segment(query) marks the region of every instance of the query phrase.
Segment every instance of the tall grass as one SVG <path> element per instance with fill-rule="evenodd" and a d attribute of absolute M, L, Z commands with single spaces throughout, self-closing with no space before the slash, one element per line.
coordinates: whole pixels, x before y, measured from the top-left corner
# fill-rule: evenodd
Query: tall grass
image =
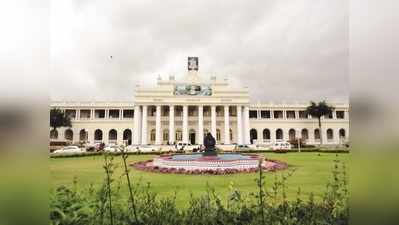
<path fill-rule="evenodd" d="M 348 224 L 349 213 L 348 206 L 349 191 L 345 165 L 336 159 L 332 169 L 331 181 L 326 184 L 324 196 L 321 202 L 315 202 L 312 194 L 305 201 L 301 196 L 301 191 L 299 187 L 296 200 L 288 201 L 286 196 L 287 180 L 296 173 L 292 170 L 284 173 L 275 173 L 274 179 L 269 181 L 266 187 L 265 178 L 262 170 L 258 170 L 258 176 L 254 183 L 257 187 L 256 192 L 246 194 L 235 188 L 233 183 L 229 185 L 230 193 L 227 202 L 223 202 L 215 189 L 209 186 L 202 196 L 196 197 L 191 196 L 187 199 L 189 203 L 187 208 L 177 208 L 175 200 L 178 193 L 171 197 L 158 197 L 152 190 L 151 183 L 143 184 L 139 181 L 133 182 L 129 175 L 129 169 L 126 163 L 127 155 L 122 152 L 121 156 L 123 160 L 124 172 L 118 179 L 126 179 L 129 191 L 129 196 L 122 196 L 118 193 L 120 188 L 113 178 L 114 166 L 112 162 L 112 157 L 106 156 L 104 163 L 105 178 L 102 186 L 97 189 L 92 186 L 79 190 L 75 181 L 73 187 L 61 186 L 50 192 L 50 218 L 51 224 L 97 225 L 110 224 L 158 225 L 162 224 L 169 225 L 199 225 L 212 224 L 225 225 L 230 224 L 239 225 L 250 224 L 254 225 L 263 224 L 305 225 L 320 224 Z"/>

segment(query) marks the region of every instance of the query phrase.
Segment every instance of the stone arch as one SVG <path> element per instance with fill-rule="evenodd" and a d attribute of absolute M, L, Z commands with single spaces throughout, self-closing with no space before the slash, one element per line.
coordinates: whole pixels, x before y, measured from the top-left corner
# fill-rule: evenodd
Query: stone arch
<path fill-rule="evenodd" d="M 79 133 L 79 141 L 84 141 L 85 143 L 88 139 L 87 135 L 87 131 L 85 129 L 81 129 Z"/>
<path fill-rule="evenodd" d="M 100 143 L 103 139 L 103 134 L 102 130 L 98 129 L 96 130 L 95 131 L 94 136 L 94 140 L 98 142 L 100 141 Z"/>
<path fill-rule="evenodd" d="M 276 140 L 282 140 L 284 138 L 283 134 L 283 130 L 279 128 L 279 129 L 276 130 Z"/>
<path fill-rule="evenodd" d="M 289 140 L 295 140 L 296 138 L 296 133 L 295 129 L 292 129 L 292 127 L 289 131 Z"/>
<path fill-rule="evenodd" d="M 327 130 L 327 140 L 332 141 L 334 138 L 333 130 L 330 128 L 328 129 Z"/>
<path fill-rule="evenodd" d="M 303 130 L 302 128 L 301 134 L 301 138 L 304 140 L 308 140 L 309 136 L 308 131 L 305 127 Z"/>
<path fill-rule="evenodd" d="M 123 139 L 127 145 L 131 145 L 132 143 L 132 131 L 129 129 L 125 129 L 123 133 Z"/>
<path fill-rule="evenodd" d="M 341 139 L 345 139 L 346 137 L 346 130 L 343 128 L 342 127 L 339 131 L 339 136 Z"/>
<path fill-rule="evenodd" d="M 250 143 L 253 144 L 253 141 L 258 139 L 258 137 L 257 130 L 255 129 L 251 129 L 250 132 Z"/>
<path fill-rule="evenodd" d="M 58 139 L 58 131 L 56 129 L 52 129 L 51 131 L 50 129 L 50 139 Z"/>
<path fill-rule="evenodd" d="M 108 139 L 109 143 L 116 143 L 117 141 L 117 131 L 115 129 L 111 129 L 108 134 Z"/>
<path fill-rule="evenodd" d="M 64 136 L 65 140 L 73 141 L 73 133 L 72 129 L 67 129 L 66 131 L 65 129 Z"/>
<path fill-rule="evenodd" d="M 266 128 L 263 130 L 263 140 L 270 140 L 271 139 L 270 130 Z"/>
<path fill-rule="evenodd" d="M 318 128 L 314 130 L 314 139 L 316 140 L 320 140 L 320 131 Z"/>

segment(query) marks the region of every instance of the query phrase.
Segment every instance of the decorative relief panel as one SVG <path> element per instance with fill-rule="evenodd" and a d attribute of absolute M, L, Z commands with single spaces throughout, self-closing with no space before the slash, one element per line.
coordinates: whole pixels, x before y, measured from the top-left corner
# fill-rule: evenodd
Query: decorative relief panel
<path fill-rule="evenodd" d="M 201 85 L 193 84 L 177 84 L 175 87 L 174 94 L 177 95 L 182 95 L 201 96 L 211 96 L 212 94 L 212 90 L 211 85 L 207 84 L 199 84 Z"/>

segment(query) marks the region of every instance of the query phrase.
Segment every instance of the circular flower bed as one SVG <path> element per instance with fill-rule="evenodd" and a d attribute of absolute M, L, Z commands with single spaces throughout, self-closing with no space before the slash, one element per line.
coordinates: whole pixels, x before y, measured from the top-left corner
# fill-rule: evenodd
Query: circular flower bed
<path fill-rule="evenodd" d="M 154 164 L 154 160 L 149 160 L 145 161 L 142 161 L 131 164 L 135 169 L 143 171 L 152 172 L 163 173 L 184 174 L 199 175 L 203 174 L 220 175 L 228 174 L 243 173 L 252 173 L 258 171 L 259 167 L 253 168 L 255 167 L 249 168 L 229 168 L 221 169 L 217 168 L 213 169 L 205 168 L 204 169 L 198 168 L 194 169 L 182 168 L 173 168 L 161 167 Z M 261 166 L 264 171 L 275 171 L 282 170 L 288 168 L 288 164 L 284 162 L 276 160 L 268 159 L 264 159 Z M 171 157 L 169 156 L 162 156 L 165 157 Z M 200 159 L 203 160 L 205 159 Z"/>

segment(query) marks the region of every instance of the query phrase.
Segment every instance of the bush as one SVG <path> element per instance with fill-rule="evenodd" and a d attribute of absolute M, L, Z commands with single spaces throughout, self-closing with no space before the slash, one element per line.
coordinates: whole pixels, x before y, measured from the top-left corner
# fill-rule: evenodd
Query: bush
<path fill-rule="evenodd" d="M 230 196 L 226 204 L 222 204 L 221 199 L 211 186 L 201 197 L 190 197 L 188 207 L 184 209 L 178 209 L 175 202 L 176 194 L 172 197 L 160 198 L 152 192 L 150 183 L 143 185 L 139 182 L 132 184 L 130 180 L 129 171 L 126 165 L 127 155 L 122 152 L 121 156 L 125 163 L 125 170 L 122 176 L 115 176 L 121 179 L 126 178 L 130 195 L 126 197 L 119 194 L 121 182 L 115 182 L 113 175 L 115 166 L 112 161 L 114 156 L 105 153 L 104 175 L 104 184 L 96 190 L 91 186 L 85 189 L 79 190 L 75 181 L 72 188 L 61 186 L 50 192 L 50 218 L 51 224 L 72 224 L 76 225 L 101 224 L 143 224 L 156 225 L 160 224 L 173 225 L 188 224 L 192 225 L 201 224 L 219 225 L 230 224 L 251 224 L 255 225 L 262 224 L 304 225 L 315 224 L 348 224 L 349 213 L 348 200 L 349 193 L 345 166 L 336 159 L 331 181 L 327 185 L 323 200 L 319 202 L 314 201 L 313 195 L 306 201 L 301 198 L 301 190 L 298 189 L 297 199 L 289 202 L 286 197 L 287 181 L 294 171 L 279 175 L 275 174 L 274 181 L 270 188 L 265 189 L 263 171 L 259 169 L 256 181 L 257 191 L 248 195 L 242 193 L 232 185 Z"/>

